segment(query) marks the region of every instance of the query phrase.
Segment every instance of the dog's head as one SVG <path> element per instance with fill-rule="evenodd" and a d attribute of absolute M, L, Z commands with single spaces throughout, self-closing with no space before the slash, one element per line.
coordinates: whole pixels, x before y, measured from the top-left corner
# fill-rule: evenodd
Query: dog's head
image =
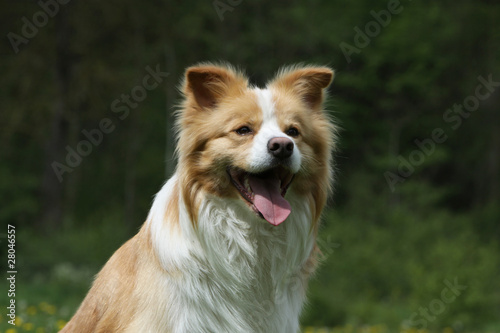
<path fill-rule="evenodd" d="M 200 202 L 206 193 L 221 197 L 236 198 L 245 202 L 250 209 L 273 225 L 281 224 L 293 209 L 286 199 L 288 191 L 307 200 L 316 222 L 326 201 L 331 181 L 331 152 L 334 138 L 333 127 L 323 110 L 325 90 L 333 79 L 333 71 L 327 67 L 296 66 L 283 69 L 264 89 L 249 86 L 247 78 L 240 72 L 227 65 L 202 64 L 187 69 L 182 88 L 185 98 L 178 115 L 177 124 L 179 139 L 177 150 L 179 161 L 178 169 L 184 201 L 195 222 Z"/>

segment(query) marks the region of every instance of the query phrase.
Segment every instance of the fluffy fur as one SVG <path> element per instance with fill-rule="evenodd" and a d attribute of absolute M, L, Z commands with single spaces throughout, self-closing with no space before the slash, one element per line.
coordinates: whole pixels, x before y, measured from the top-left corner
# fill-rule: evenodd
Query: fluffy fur
<path fill-rule="evenodd" d="M 334 144 L 334 128 L 322 108 L 325 92 L 333 77 L 333 71 L 327 67 L 297 66 L 284 69 L 263 89 L 252 87 L 242 73 L 227 65 L 202 64 L 187 69 L 182 89 L 185 99 L 177 114 L 178 146 L 178 166 L 176 172 L 156 196 L 147 220 L 138 234 L 118 249 L 98 275 L 91 289 L 77 312 L 61 332 L 176 332 L 298 332 L 299 317 L 305 298 L 307 281 L 316 264 L 317 250 L 315 241 L 320 215 L 330 190 L 332 174 L 331 152 Z M 285 221 L 264 220 L 255 201 L 256 192 L 247 183 L 250 176 L 262 181 L 262 177 L 279 177 L 280 191 L 292 209 Z M 271 154 L 269 143 L 275 137 L 284 138 L 291 155 L 277 158 Z"/>

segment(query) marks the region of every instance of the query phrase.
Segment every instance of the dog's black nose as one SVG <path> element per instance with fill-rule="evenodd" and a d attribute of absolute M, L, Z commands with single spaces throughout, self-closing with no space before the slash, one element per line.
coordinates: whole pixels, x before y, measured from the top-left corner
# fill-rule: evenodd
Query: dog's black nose
<path fill-rule="evenodd" d="M 292 155 L 293 151 L 294 145 L 293 141 L 287 138 L 283 137 L 276 137 L 269 140 L 268 145 L 268 151 L 275 157 L 280 159 L 284 159 L 289 157 Z"/>

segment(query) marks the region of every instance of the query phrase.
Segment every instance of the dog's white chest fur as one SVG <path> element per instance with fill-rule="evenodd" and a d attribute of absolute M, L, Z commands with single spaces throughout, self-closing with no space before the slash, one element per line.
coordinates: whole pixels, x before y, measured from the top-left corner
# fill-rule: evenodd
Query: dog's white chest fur
<path fill-rule="evenodd" d="M 297 332 L 299 328 L 298 319 L 305 296 L 306 279 L 305 264 L 311 253 L 313 246 L 310 223 L 311 215 L 307 204 L 294 199 L 291 192 L 289 198 L 295 209 L 285 223 L 276 227 L 259 218 L 238 200 L 223 199 L 213 196 L 207 196 L 200 209 L 198 228 L 193 226 L 181 204 L 180 215 L 180 230 L 169 228 L 161 219 L 165 214 L 164 210 L 177 182 L 175 175 L 157 195 L 150 214 L 151 234 L 155 251 L 165 271 L 170 273 L 165 287 L 169 300 L 167 317 L 174 323 L 172 332 Z"/>

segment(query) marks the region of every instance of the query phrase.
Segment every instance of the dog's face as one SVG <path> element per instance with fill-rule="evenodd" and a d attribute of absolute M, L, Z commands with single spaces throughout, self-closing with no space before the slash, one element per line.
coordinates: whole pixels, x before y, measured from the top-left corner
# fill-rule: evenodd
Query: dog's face
<path fill-rule="evenodd" d="M 323 91 L 330 83 L 334 74 L 329 68 L 315 67 L 293 68 L 281 71 L 264 89 L 249 87 L 246 77 L 229 67 L 203 65 L 187 69 L 184 87 L 185 101 L 178 118 L 179 141 L 179 169 L 184 189 L 184 200 L 195 218 L 200 198 L 206 193 L 240 199 L 254 212 L 273 225 L 282 224 L 293 209 L 285 198 L 288 191 L 309 200 L 314 213 L 322 208 L 329 188 L 330 178 L 330 153 L 333 142 L 332 126 L 322 110 Z"/>

